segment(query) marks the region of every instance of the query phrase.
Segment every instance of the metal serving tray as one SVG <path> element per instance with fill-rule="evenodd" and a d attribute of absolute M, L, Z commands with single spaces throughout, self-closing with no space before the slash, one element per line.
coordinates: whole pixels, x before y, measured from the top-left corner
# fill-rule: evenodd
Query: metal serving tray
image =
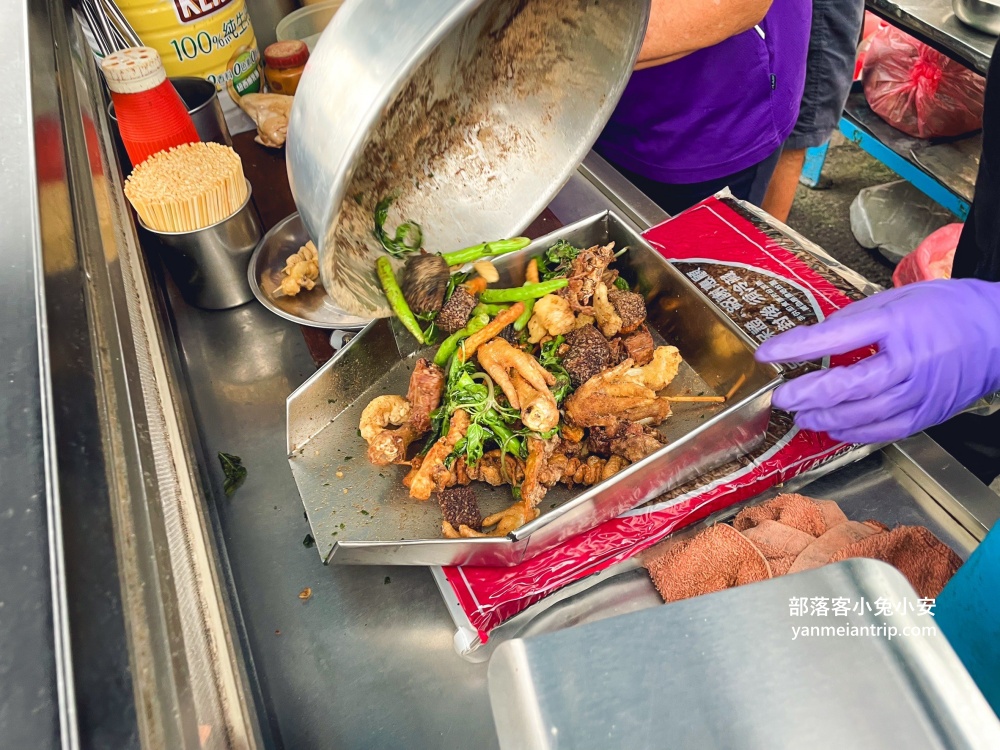
<path fill-rule="evenodd" d="M 344 564 L 463 565 L 511 566 L 754 449 L 764 437 L 770 416 L 770 394 L 780 381 L 780 369 L 754 361 L 754 344 L 693 285 L 612 212 L 604 212 L 540 238 L 524 250 L 498 259 L 502 285 L 521 284 L 527 261 L 561 238 L 583 248 L 612 241 L 629 249 L 614 265 L 632 286 L 647 298 L 648 324 L 655 338 L 677 346 L 686 362 L 667 395 L 724 395 L 740 383 L 727 404 L 679 403 L 660 429 L 670 442 L 660 450 L 604 482 L 589 488 L 554 486 L 542 501 L 540 517 L 503 538 L 453 540 L 441 538 L 441 514 L 437 503 L 413 501 L 402 484 L 405 466 L 374 467 L 366 459 L 367 446 L 357 431 L 362 409 L 374 396 L 389 393 L 405 394 L 415 360 L 434 351 L 412 351 L 412 339 L 387 318 L 374 321 L 287 399 L 288 459 L 301 495 L 318 552 L 324 561 Z M 511 488 L 474 484 L 484 516 L 512 504 Z"/>

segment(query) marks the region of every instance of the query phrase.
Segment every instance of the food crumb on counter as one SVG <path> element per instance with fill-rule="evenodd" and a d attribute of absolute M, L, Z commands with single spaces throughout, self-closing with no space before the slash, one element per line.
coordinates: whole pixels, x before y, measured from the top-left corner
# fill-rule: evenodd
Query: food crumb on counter
<path fill-rule="evenodd" d="M 307 548 L 312 548 L 315 544 L 315 540 L 311 534 L 307 534 L 303 540 L 303 545 Z"/>
<path fill-rule="evenodd" d="M 310 599 L 312 595 L 312 591 L 311 587 L 307 587 L 300 591 L 297 597 L 301 600 L 305 601 Z"/>
<path fill-rule="evenodd" d="M 366 510 L 361 510 L 360 513 L 365 516 L 369 516 L 371 514 Z"/>
<path fill-rule="evenodd" d="M 338 478 L 343 478 L 344 476 L 344 472 L 342 471 L 337 471 L 335 475 Z"/>
<path fill-rule="evenodd" d="M 343 489 L 343 494 L 348 494 L 348 489 L 346 488 Z"/>
<path fill-rule="evenodd" d="M 280 629 L 276 629 L 274 632 L 274 633 L 276 636 L 280 636 L 281 634 L 281 633 Z"/>

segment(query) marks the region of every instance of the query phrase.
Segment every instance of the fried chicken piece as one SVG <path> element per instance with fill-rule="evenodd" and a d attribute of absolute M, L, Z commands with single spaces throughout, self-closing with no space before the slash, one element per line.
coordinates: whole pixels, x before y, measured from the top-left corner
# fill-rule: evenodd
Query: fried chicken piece
<path fill-rule="evenodd" d="M 634 464 L 658 450 L 667 443 L 666 438 L 654 428 L 641 424 L 624 422 L 613 428 L 599 427 L 591 427 L 588 438 L 588 447 L 593 453 L 605 456 L 619 456 Z"/>
<path fill-rule="evenodd" d="M 628 461 L 620 456 L 612 456 L 608 459 L 593 455 L 583 458 L 557 453 L 550 458 L 540 476 L 540 482 L 550 487 L 559 482 L 571 487 L 575 485 L 591 486 L 612 476 L 628 465 Z"/>
<path fill-rule="evenodd" d="M 559 418 L 558 407 L 548 387 L 555 384 L 555 378 L 530 354 L 514 347 L 502 339 L 497 338 L 479 347 L 477 354 L 480 364 L 504 393 L 513 408 L 520 410 L 522 422 L 531 430 L 545 432 L 554 428 L 558 423 Z"/>
<path fill-rule="evenodd" d="M 483 481 L 493 486 L 499 486 L 503 484 L 520 484 L 524 478 L 524 463 L 517 457 L 508 453 L 504 455 L 504 463 L 501 465 L 501 452 L 498 448 L 487 452 L 474 464 L 466 466 L 464 457 L 458 460 L 461 466 L 458 472 L 459 476 L 463 472 L 472 481 Z"/>
<path fill-rule="evenodd" d="M 625 378 L 631 381 L 644 386 L 655 392 L 659 392 L 668 386 L 677 375 L 680 365 L 683 361 L 678 349 L 673 346 L 662 346 L 656 348 L 653 353 L 652 360 L 644 366 L 630 369 L 625 373 Z"/>
<path fill-rule="evenodd" d="M 468 415 L 464 410 L 458 409 L 452 415 L 448 433 L 436 442 L 424 458 L 409 484 L 409 493 L 412 498 L 423 501 L 428 500 L 434 491 L 439 491 L 454 483 L 454 478 L 444 462 L 455 446 L 465 435 L 470 423 Z"/>
<path fill-rule="evenodd" d="M 511 381 L 516 392 L 521 411 L 521 420 L 525 427 L 536 432 L 544 433 L 553 429 L 558 425 L 560 416 L 558 406 L 552 393 L 546 388 L 541 391 L 536 390 L 516 371 L 511 374 Z"/>
<path fill-rule="evenodd" d="M 621 332 L 623 324 L 623 320 L 609 299 L 609 292 L 607 286 L 601 281 L 596 287 L 593 298 L 593 309 L 597 324 L 602 334 L 607 338 L 613 338 Z"/>
<path fill-rule="evenodd" d="M 558 438 L 543 440 L 533 437 L 528 439 L 528 458 L 525 464 L 524 478 L 521 484 L 521 499 L 504 510 L 483 519 L 483 527 L 496 526 L 488 535 L 492 536 L 504 536 L 538 517 L 540 512 L 536 507 L 546 494 L 548 487 L 539 480 L 548 459 L 558 442 Z"/>
<path fill-rule="evenodd" d="M 624 340 L 620 337 L 615 337 L 608 340 L 609 349 L 610 351 L 609 366 L 614 366 L 619 364 L 630 357 L 624 344 Z"/>
<path fill-rule="evenodd" d="M 654 341 L 647 327 L 643 324 L 633 333 L 623 339 L 623 344 L 628 357 L 632 359 L 636 367 L 641 367 L 647 365 L 653 358 L 655 347 Z"/>
<path fill-rule="evenodd" d="M 632 422 L 644 420 L 657 425 L 671 415 L 669 401 L 657 397 L 653 391 L 641 384 L 623 377 L 633 364 L 632 359 L 626 359 L 622 363 L 591 378 L 572 394 L 565 403 L 565 412 L 568 421 L 580 427 L 592 427 L 597 426 L 614 427 L 621 421 Z"/>
<path fill-rule="evenodd" d="M 596 287 L 610 264 L 614 259 L 614 242 L 604 246 L 594 246 L 581 251 L 572 262 L 567 278 L 569 284 L 561 293 L 569 302 L 574 312 L 581 312 L 590 313 L 590 306 Z"/>
<path fill-rule="evenodd" d="M 534 306 L 532 315 L 528 322 L 529 342 L 538 343 L 546 336 L 555 336 L 567 333 L 575 328 L 576 320 L 570 304 L 567 299 L 556 294 L 549 294 L 537 300 Z"/>
<path fill-rule="evenodd" d="M 406 402 L 408 406 L 408 416 L 397 430 L 384 430 L 375 435 L 369 440 L 368 457 L 372 464 L 382 466 L 405 461 L 408 448 L 413 442 L 431 429 L 430 415 L 439 405 L 443 390 L 445 377 L 442 369 L 422 358 L 418 360 L 411 375 Z M 365 411 L 380 399 L 401 397 L 383 397 L 375 398 Z M 365 424 L 364 412 L 361 425 Z M 362 426 L 363 437 L 365 431 Z"/>

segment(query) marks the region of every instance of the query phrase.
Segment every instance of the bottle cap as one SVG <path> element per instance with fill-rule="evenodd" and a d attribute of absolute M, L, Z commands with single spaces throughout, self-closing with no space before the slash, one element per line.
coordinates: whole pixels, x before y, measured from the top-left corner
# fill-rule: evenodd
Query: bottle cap
<path fill-rule="evenodd" d="M 101 68 L 110 89 L 116 93 L 136 93 L 146 91 L 154 88 L 167 79 L 162 61 L 156 50 L 146 47 L 135 47 L 116 51 L 103 58 L 101 62 Z"/>
<path fill-rule="evenodd" d="M 270 44 L 264 51 L 264 59 L 267 66 L 276 69 L 285 69 L 299 67 L 307 62 L 309 55 L 308 48 L 304 42 L 297 40 L 286 40 Z"/>

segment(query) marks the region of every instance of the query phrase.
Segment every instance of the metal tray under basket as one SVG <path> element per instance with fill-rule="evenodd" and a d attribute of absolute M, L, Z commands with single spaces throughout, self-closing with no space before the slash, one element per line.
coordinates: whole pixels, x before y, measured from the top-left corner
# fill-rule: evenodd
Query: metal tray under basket
<path fill-rule="evenodd" d="M 304 504 L 319 554 L 325 562 L 342 564 L 459 565 L 511 566 L 754 449 L 764 437 L 770 416 L 770 394 L 780 381 L 780 368 L 754 361 L 754 344 L 684 276 L 646 243 L 638 233 L 611 212 L 604 212 L 538 239 L 523 251 L 496 259 L 502 285 L 521 284 L 527 261 L 561 238 L 583 248 L 612 241 L 630 249 L 614 263 L 623 277 L 647 299 L 648 324 L 656 340 L 678 346 L 686 363 L 666 394 L 727 394 L 737 383 L 741 383 L 726 404 L 675 403 L 674 415 L 659 427 L 670 442 L 653 454 L 594 487 L 553 487 L 542 501 L 540 517 L 502 538 L 448 540 L 441 537 L 441 514 L 436 502 L 413 501 L 401 483 L 407 467 L 376 467 L 367 462 L 366 445 L 357 430 L 362 409 L 373 397 L 387 393 L 405 394 L 415 361 L 433 350 L 412 351 L 413 340 L 390 319 L 375 320 L 287 399 L 289 461 Z M 510 488 L 474 484 L 484 516 L 512 504 Z"/>

